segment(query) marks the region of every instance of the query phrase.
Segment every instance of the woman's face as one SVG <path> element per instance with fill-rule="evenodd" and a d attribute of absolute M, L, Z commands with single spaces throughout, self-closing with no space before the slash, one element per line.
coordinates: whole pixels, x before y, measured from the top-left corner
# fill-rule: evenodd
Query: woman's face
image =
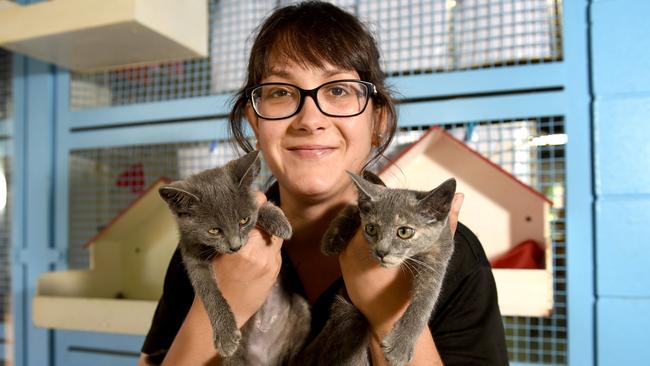
<path fill-rule="evenodd" d="M 284 192 L 299 197 L 320 201 L 349 191 L 351 186 L 346 170 L 358 173 L 368 158 L 372 146 L 373 120 L 378 114 L 370 99 L 364 113 L 353 117 L 330 117 L 322 114 L 311 97 L 305 97 L 305 101 L 299 113 L 292 117 L 280 120 L 265 120 L 257 117 L 249 103 L 246 114 L 258 140 L 258 147 Z M 356 71 L 342 70 L 329 66 L 322 68 L 305 68 L 294 63 L 275 65 L 261 83 L 278 82 L 289 83 L 305 89 L 313 89 L 329 81 L 344 79 L 360 79 Z"/>

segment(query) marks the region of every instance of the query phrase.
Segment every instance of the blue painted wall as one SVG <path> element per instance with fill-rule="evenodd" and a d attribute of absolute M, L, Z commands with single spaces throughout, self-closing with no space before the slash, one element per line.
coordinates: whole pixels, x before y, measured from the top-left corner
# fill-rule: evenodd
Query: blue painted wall
<path fill-rule="evenodd" d="M 594 0 L 591 5 L 592 41 L 592 80 L 594 99 L 593 104 L 596 238 L 595 242 L 596 264 L 596 322 L 597 356 L 599 365 L 648 365 L 647 350 L 650 339 L 650 269 L 648 258 L 650 254 L 650 23 L 648 19 L 650 4 L 647 0 Z"/>

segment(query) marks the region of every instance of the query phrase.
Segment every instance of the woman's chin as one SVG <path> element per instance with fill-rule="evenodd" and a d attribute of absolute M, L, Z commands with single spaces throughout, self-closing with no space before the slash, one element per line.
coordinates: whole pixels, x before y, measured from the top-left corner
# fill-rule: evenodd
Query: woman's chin
<path fill-rule="evenodd" d="M 342 177 L 342 179 L 337 179 L 332 176 L 310 176 L 306 177 L 303 177 L 292 179 L 290 184 L 284 186 L 288 188 L 291 187 L 290 191 L 293 191 L 293 193 L 304 197 L 309 197 L 317 199 L 329 197 L 342 191 L 347 186 L 343 180 L 343 178 L 347 179 L 347 177 Z"/>

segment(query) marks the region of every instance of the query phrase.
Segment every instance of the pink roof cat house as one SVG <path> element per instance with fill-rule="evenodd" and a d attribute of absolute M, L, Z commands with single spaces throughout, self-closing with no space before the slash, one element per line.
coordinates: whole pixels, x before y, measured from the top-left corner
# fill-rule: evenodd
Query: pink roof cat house
<path fill-rule="evenodd" d="M 145 190 L 139 197 L 123 210 L 102 230 L 86 244 L 91 250 L 90 270 L 70 270 L 44 273 L 39 277 L 36 294 L 33 301 L 33 320 L 35 325 L 48 328 L 133 334 L 146 334 L 160 295 L 166 269 L 178 242 L 178 233 L 176 223 L 165 202 L 159 197 L 158 188 L 170 181 L 161 178 Z"/>
<path fill-rule="evenodd" d="M 481 241 L 489 259 L 497 258 L 521 243 L 534 241 L 542 246 L 545 268 L 539 269 L 493 269 L 498 291 L 500 308 L 503 315 L 530 316 L 548 316 L 553 308 L 552 276 L 549 214 L 552 202 L 542 195 L 452 136 L 440 127 L 432 127 L 418 140 L 403 151 L 387 166 L 380 172 L 380 176 L 389 187 L 430 190 L 449 177 L 455 177 L 457 181 L 457 191 L 464 193 L 465 199 L 460 214 L 460 221 L 467 225 Z"/>

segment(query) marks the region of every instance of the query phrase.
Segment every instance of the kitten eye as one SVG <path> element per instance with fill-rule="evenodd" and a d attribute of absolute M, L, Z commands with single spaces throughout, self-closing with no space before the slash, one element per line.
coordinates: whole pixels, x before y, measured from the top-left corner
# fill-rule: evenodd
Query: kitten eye
<path fill-rule="evenodd" d="M 374 224 L 368 223 L 370 224 L 366 224 L 365 228 L 365 232 L 369 235 L 374 236 L 377 234 L 377 228 Z"/>
<path fill-rule="evenodd" d="M 245 225 L 250 221 L 250 217 L 244 217 L 246 218 L 242 218 L 239 220 L 239 224 L 242 226 Z"/>
<path fill-rule="evenodd" d="M 398 228 L 397 233 L 398 236 L 403 239 L 408 239 L 412 237 L 413 237 L 415 231 L 412 228 L 403 226 Z"/>
<path fill-rule="evenodd" d="M 220 233 L 221 230 L 218 228 L 212 228 L 208 230 L 208 233 L 212 235 L 216 235 Z"/>

